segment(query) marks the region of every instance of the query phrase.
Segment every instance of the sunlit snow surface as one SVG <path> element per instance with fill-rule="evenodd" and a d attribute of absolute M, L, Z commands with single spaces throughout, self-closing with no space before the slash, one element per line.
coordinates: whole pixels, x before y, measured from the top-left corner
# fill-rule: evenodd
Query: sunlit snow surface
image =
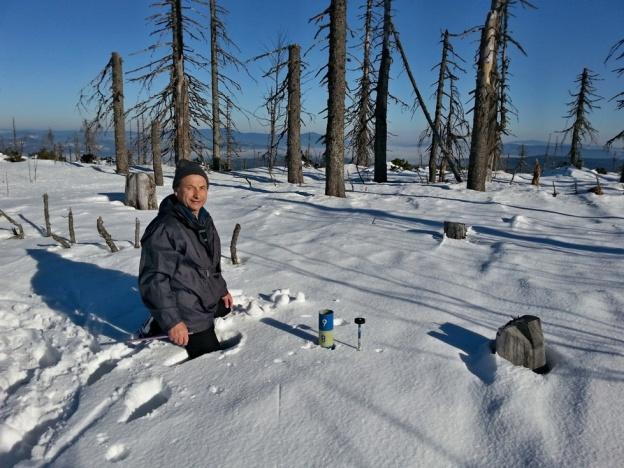
<path fill-rule="evenodd" d="M 464 184 L 421 185 L 425 172 L 390 172 L 387 185 L 369 182 L 370 174 L 348 165 L 345 200 L 324 196 L 324 172 L 306 168 L 303 186 L 288 185 L 284 170 L 274 170 L 273 179 L 264 169 L 228 174 L 211 174 L 208 205 L 223 242 L 223 271 L 237 303 L 232 315 L 217 322 L 217 331 L 227 349 L 185 363 L 186 351 L 164 341 L 130 347 L 116 342 L 128 339 L 146 317 L 136 286 L 140 250 L 133 248 L 135 217 L 144 229 L 156 213 L 123 206 L 124 179 L 111 167 L 35 161 L 12 163 L 0 160 L 0 208 L 25 228 L 25 240 L 11 239 L 12 225 L 0 218 L 0 466 L 217 466 L 238 467 L 395 466 L 545 466 L 612 467 L 623 461 L 624 327 L 624 192 L 616 174 L 602 175 L 603 197 L 586 192 L 597 183 L 594 172 L 565 169 L 543 175 L 540 189 L 530 186 L 530 176 L 497 174 L 485 193 L 467 191 Z M 489 342 L 508 319 L 527 313 L 542 318 L 551 372 L 543 376 L 511 365 L 489 352 Z M 42 194 L 49 194 L 52 231 L 67 238 L 68 209 L 72 208 L 78 244 L 65 250 L 45 234 Z M 318 310 L 334 309 L 334 351 L 317 347 Z M 467 240 L 449 240 L 442 235 L 444 220 L 463 222 L 470 227 Z M 96 220 L 100 215 L 121 251 L 112 255 L 96 231 Z M 236 223 L 242 226 L 238 244 L 239 266 L 228 259 L 231 234 Z M 159 200 L 171 193 L 172 169 L 168 167 Z M 367 318 L 362 328 L 362 350 L 358 352 L 356 316 Z M 553 198 L 553 180 L 559 195 Z"/>

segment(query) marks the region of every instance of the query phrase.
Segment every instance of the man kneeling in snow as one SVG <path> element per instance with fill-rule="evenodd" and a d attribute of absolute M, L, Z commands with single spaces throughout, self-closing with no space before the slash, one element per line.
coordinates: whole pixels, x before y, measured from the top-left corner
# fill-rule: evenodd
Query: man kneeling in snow
<path fill-rule="evenodd" d="M 227 315 L 234 302 L 221 273 L 220 261 L 221 253 L 220 240 L 210 214 L 203 208 L 208 196 L 208 177 L 199 164 L 182 159 L 177 165 L 173 182 L 174 193 L 161 202 L 158 215 L 148 226 L 142 238 L 142 248 L 139 277 L 139 287 L 142 299 L 156 322 L 151 325 L 150 335 L 158 334 L 160 330 L 166 331 L 171 341 L 178 345 L 185 346 L 190 359 L 221 348 L 214 330 L 214 318 Z"/>

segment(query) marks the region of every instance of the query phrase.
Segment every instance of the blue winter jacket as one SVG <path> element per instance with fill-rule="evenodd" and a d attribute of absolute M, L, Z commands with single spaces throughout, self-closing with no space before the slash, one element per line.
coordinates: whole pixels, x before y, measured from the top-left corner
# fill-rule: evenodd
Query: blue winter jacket
<path fill-rule="evenodd" d="M 139 289 L 144 303 L 163 330 L 168 330 L 181 321 L 185 323 L 190 332 L 200 332 L 214 325 L 214 315 L 220 298 L 227 294 L 227 285 L 221 274 L 220 261 L 221 253 L 220 240 L 212 219 L 205 209 L 201 209 L 198 218 L 172 194 L 161 202 L 158 215 L 148 226 L 141 240 L 142 246 L 139 277 Z"/>

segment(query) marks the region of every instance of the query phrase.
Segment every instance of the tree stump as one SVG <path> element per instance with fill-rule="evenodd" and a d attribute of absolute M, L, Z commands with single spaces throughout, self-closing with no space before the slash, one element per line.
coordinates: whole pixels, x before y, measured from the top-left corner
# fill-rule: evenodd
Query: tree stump
<path fill-rule="evenodd" d="M 151 174 L 134 172 L 136 173 L 130 173 L 126 176 L 125 197 L 126 197 L 125 204 L 140 210 L 153 210 L 158 209 L 158 206 L 156 196 L 156 188 L 154 176 Z"/>
<path fill-rule="evenodd" d="M 446 221 L 444 223 L 444 234 L 448 237 L 454 239 L 462 239 L 466 238 L 467 231 L 466 224 L 461 223 Z"/>
<path fill-rule="evenodd" d="M 515 365 L 526 367 L 533 370 L 538 370 L 546 367 L 545 347 L 543 334 L 540 320 L 537 316 L 525 315 L 514 319 L 498 329 L 496 337 L 496 352 L 503 358 Z"/>

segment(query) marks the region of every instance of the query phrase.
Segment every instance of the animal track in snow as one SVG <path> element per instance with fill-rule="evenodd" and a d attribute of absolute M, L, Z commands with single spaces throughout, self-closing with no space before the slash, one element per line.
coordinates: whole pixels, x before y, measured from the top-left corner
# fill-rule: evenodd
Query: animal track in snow
<path fill-rule="evenodd" d="M 167 385 L 163 383 L 162 379 L 154 377 L 131 387 L 126 396 L 124 401 L 126 409 L 119 422 L 129 422 L 151 414 L 158 408 L 167 402 L 171 395 L 171 391 Z"/>

